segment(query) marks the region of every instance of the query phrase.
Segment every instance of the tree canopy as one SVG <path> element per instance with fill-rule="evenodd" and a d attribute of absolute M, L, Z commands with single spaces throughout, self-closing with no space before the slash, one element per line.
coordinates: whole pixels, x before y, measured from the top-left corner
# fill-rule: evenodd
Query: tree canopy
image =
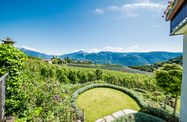
<path fill-rule="evenodd" d="M 157 83 L 157 85 L 161 87 L 167 94 L 169 94 L 173 97 L 175 97 L 175 101 L 174 112 L 175 115 L 177 100 L 178 96 L 180 96 L 181 89 L 182 77 L 182 67 L 180 65 L 174 64 L 167 64 L 163 65 L 160 69 L 155 72 Z"/>

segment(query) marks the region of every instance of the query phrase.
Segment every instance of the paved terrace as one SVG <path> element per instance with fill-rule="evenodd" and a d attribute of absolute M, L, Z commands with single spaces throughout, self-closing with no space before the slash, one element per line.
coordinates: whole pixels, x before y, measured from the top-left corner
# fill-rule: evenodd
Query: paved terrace
<path fill-rule="evenodd" d="M 137 113 L 137 111 L 129 109 L 124 109 L 126 110 L 123 110 L 116 112 L 111 115 L 106 116 L 95 121 L 96 122 L 111 122 L 116 119 L 121 117 L 122 116 L 133 113 Z"/>

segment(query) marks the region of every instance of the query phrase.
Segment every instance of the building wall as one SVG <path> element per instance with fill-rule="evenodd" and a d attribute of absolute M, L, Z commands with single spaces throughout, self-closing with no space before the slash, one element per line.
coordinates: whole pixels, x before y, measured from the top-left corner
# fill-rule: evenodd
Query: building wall
<path fill-rule="evenodd" d="M 185 35 L 184 33 L 183 48 L 183 76 L 182 85 L 181 100 L 181 105 L 180 118 L 180 122 L 187 122 L 187 32 Z"/>

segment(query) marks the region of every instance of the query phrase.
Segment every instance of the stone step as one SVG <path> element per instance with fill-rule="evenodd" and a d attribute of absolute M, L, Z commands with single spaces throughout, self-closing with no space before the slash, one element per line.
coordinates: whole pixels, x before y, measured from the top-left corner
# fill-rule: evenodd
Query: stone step
<path fill-rule="evenodd" d="M 122 116 L 129 114 L 136 113 L 137 113 L 137 111 L 130 109 L 126 109 L 116 112 L 111 115 L 106 116 L 95 121 L 96 122 L 111 122 L 116 119 L 121 117 Z"/>

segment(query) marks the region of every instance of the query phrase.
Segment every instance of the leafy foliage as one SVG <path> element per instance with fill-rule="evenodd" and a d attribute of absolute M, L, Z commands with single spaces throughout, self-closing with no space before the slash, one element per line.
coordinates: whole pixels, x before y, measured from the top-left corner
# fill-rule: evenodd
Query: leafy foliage
<path fill-rule="evenodd" d="M 174 64 L 167 64 L 165 65 L 161 68 L 155 72 L 157 82 L 158 86 L 159 86 L 168 94 L 172 95 L 176 99 L 174 109 L 174 114 L 175 114 L 177 102 L 178 96 L 179 96 L 181 91 L 182 75 L 182 67 L 180 65 Z"/>
<path fill-rule="evenodd" d="M 151 74 L 151 73 L 138 70 L 130 68 L 126 66 L 115 65 L 109 64 L 68 64 L 68 66 L 75 67 L 90 68 L 96 68 L 97 69 L 98 68 L 108 70 L 117 71 L 131 73 L 146 74 Z"/>
<path fill-rule="evenodd" d="M 181 89 L 182 77 L 182 67 L 176 64 L 167 64 L 163 66 L 163 67 L 156 71 L 155 75 L 156 75 L 157 84 L 165 91 L 173 96 L 179 96 L 180 94 Z"/>
<path fill-rule="evenodd" d="M 114 71 L 104 70 L 101 69 L 87 68 L 69 67 L 65 65 L 55 65 L 47 63 L 39 59 L 27 59 L 28 68 L 30 68 L 36 72 L 40 73 L 40 75 L 42 75 L 37 77 L 48 78 L 52 78 L 56 80 L 59 80 L 59 82 L 64 83 L 72 83 L 70 84 L 83 83 L 93 82 L 98 79 L 99 79 L 111 84 L 123 86 L 129 88 L 139 88 L 150 91 L 154 91 L 156 88 L 156 82 L 153 76 L 152 75 L 136 74 L 127 73 Z"/>
<path fill-rule="evenodd" d="M 16 121 L 59 121 L 63 120 L 66 121 L 70 121 L 75 118 L 74 114 L 77 113 L 75 109 L 71 107 L 71 96 L 73 92 L 82 87 L 89 84 L 96 83 L 104 83 L 116 85 L 124 87 L 131 89 L 137 88 L 148 92 L 152 92 L 158 89 L 156 85 L 156 81 L 152 75 L 138 74 L 127 73 L 115 71 L 111 71 L 102 69 L 90 68 L 86 68 L 70 67 L 63 64 L 57 65 L 59 64 L 50 64 L 41 59 L 37 58 L 31 58 L 31 57 L 23 59 L 24 64 L 22 70 L 18 74 L 20 81 L 19 93 L 24 93 L 24 102 L 21 98 L 19 101 L 23 106 L 17 106 L 21 112 L 16 112 L 16 109 L 11 112 L 17 117 Z M 2 65 L 1 71 L 5 71 Z M 9 104 L 13 105 L 12 104 L 12 100 Z M 98 78 L 101 81 L 97 81 Z M 20 60 L 21 62 L 20 58 L 16 58 Z M 11 113 L 7 115 L 12 115 Z M 8 112 L 8 110 L 5 111 Z"/>
<path fill-rule="evenodd" d="M 141 110 L 141 112 L 149 114 L 155 116 L 164 120 L 168 122 L 179 122 L 179 116 L 178 115 L 176 116 L 172 114 L 170 110 L 164 110 L 156 108 L 149 106 L 145 106 L 147 107 L 143 107 Z"/>
<path fill-rule="evenodd" d="M 141 70 L 141 71 L 152 72 L 158 69 L 164 65 L 167 64 L 178 64 L 182 66 L 183 62 L 182 64 L 183 59 L 182 58 L 184 57 L 181 56 L 173 59 L 167 60 L 169 61 L 160 62 L 150 65 L 135 66 L 130 66 L 130 68 Z"/>
<path fill-rule="evenodd" d="M 102 78 L 103 71 L 101 69 L 97 69 L 95 72 L 96 78 L 97 80 L 101 80 Z"/>
<path fill-rule="evenodd" d="M 52 65 L 47 63 L 40 59 L 32 58 L 26 58 L 25 61 L 26 62 L 21 73 L 21 79 L 23 80 L 23 84 L 20 90 L 23 91 L 26 96 L 28 96 L 24 102 L 25 102 L 27 108 L 24 112 L 26 116 L 16 118 L 16 121 L 52 121 L 72 121 L 74 117 L 74 111 L 71 106 L 71 94 L 76 90 L 85 85 L 75 84 L 77 85 L 67 84 L 69 83 L 68 74 L 64 68 L 63 67 L 59 67 L 56 65 Z"/>
<path fill-rule="evenodd" d="M 165 121 L 161 119 L 151 115 L 139 112 L 134 114 L 129 114 L 121 117 L 111 122 L 165 122 Z"/>
<path fill-rule="evenodd" d="M 26 97 L 23 91 L 20 90 L 23 81 L 20 78 L 20 72 L 22 69 L 23 61 L 25 57 L 25 55 L 18 49 L 9 44 L 0 44 L 0 76 L 1 76 L 7 72 L 9 73 L 9 77 L 7 81 L 6 82 L 6 115 L 11 115 L 15 114 L 20 116 L 24 115 L 25 106 L 24 102 Z"/>

